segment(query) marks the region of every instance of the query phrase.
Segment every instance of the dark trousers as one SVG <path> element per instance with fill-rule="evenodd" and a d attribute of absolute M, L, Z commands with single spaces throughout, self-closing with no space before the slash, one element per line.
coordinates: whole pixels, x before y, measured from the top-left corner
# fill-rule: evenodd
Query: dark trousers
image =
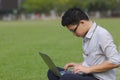
<path fill-rule="evenodd" d="M 68 73 L 70 74 L 65 74 L 61 77 L 56 76 L 51 70 L 48 70 L 48 79 L 51 80 L 99 80 L 92 75 L 93 74 L 87 74 L 83 75 Z M 64 69 L 60 68 L 57 69 L 60 71 L 64 71 Z"/>

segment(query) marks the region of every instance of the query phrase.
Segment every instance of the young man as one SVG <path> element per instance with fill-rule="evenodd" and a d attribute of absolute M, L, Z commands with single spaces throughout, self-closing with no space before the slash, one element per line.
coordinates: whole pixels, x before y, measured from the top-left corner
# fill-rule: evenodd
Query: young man
<path fill-rule="evenodd" d="M 116 80 L 116 75 L 115 68 L 119 67 L 120 65 L 120 55 L 116 49 L 116 47 L 113 41 L 111 34 L 105 29 L 98 25 L 94 22 L 90 20 L 89 19 L 88 17 L 81 9 L 77 8 L 71 8 L 67 10 L 62 17 L 62 25 L 65 26 L 71 32 L 78 37 L 82 37 L 83 39 L 83 51 L 84 51 L 83 55 L 84 59 L 83 62 L 79 63 L 69 63 L 65 65 L 64 69 L 59 68 L 60 71 L 65 70 L 66 70 L 71 67 L 73 72 L 74 73 L 65 74 L 61 77 L 59 77 L 55 76 L 53 72 L 50 69 L 48 72 L 48 76 L 49 80 Z M 79 75 L 80 72 L 84 73 L 81 75 Z"/>

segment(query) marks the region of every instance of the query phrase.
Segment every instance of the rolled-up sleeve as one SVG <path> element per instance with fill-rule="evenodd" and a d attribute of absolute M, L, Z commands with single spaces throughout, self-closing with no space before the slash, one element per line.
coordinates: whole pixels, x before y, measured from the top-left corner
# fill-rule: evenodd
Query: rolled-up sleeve
<path fill-rule="evenodd" d="M 113 39 L 111 35 L 108 31 L 103 31 L 102 35 L 103 33 L 102 37 L 101 35 L 99 39 L 100 41 L 99 40 L 100 46 L 104 54 L 108 60 L 109 61 L 114 64 L 116 64 L 120 65 L 120 55 L 116 48 L 116 44 L 115 46 Z"/>

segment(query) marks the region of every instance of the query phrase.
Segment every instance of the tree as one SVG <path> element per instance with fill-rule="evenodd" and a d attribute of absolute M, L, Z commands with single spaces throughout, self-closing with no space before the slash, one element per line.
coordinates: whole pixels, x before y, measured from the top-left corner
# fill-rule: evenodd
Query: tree
<path fill-rule="evenodd" d="M 117 3 L 115 0 L 108 0 L 110 1 L 104 0 L 96 0 L 93 2 L 89 2 L 88 6 L 88 10 L 91 11 L 102 11 L 111 10 L 115 8 Z"/>
<path fill-rule="evenodd" d="M 116 5 L 118 0 L 108 0 L 110 1 L 106 0 L 84 0 L 86 1 L 80 0 L 46 0 L 48 1 L 44 0 L 25 0 L 22 6 L 26 11 L 27 12 L 40 12 L 49 13 L 50 10 L 55 10 L 57 12 L 61 14 L 63 12 L 67 9 L 71 7 L 78 7 L 85 10 L 92 11 L 98 11 L 98 10 L 102 11 L 111 10 L 117 7 L 117 5 Z"/>
<path fill-rule="evenodd" d="M 53 0 L 46 0 L 48 1 L 44 0 L 25 0 L 23 4 L 23 8 L 28 12 L 47 12 L 53 8 L 54 7 L 53 4 L 54 6 Z"/>

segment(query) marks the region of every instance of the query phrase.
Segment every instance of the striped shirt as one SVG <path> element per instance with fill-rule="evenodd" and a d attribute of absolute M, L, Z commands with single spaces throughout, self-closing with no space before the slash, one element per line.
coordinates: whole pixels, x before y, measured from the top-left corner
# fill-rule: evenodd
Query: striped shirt
<path fill-rule="evenodd" d="M 109 61 L 114 64 L 120 64 L 120 55 L 117 50 L 116 47 L 116 46 L 113 41 L 113 39 L 110 33 L 105 29 L 97 25 L 96 25 L 95 21 L 86 35 L 83 39 L 83 52 L 84 50 L 83 58 L 84 56 L 83 66 L 92 66 L 100 64 L 104 62 L 105 61 Z M 95 73 L 93 73 L 94 76 L 100 80 L 116 80 L 116 73 L 115 69 L 112 69 L 105 72 Z"/>

